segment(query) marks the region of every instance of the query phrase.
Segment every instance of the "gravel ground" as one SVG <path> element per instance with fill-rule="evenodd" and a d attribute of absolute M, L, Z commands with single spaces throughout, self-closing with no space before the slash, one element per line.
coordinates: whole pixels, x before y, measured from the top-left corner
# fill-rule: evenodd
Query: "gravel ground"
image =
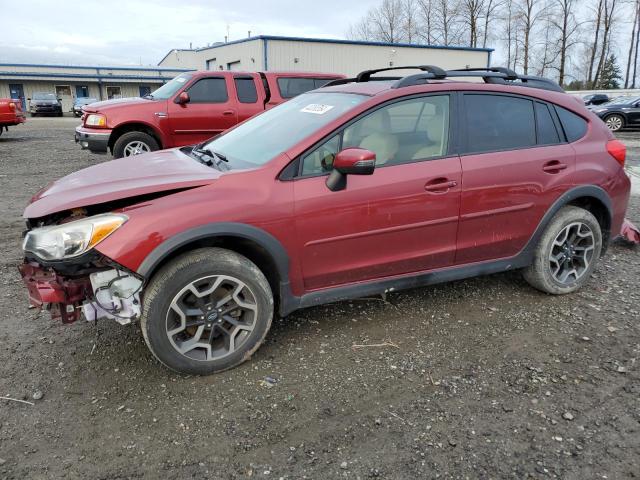
<path fill-rule="evenodd" d="M 32 405 L 0 399 L 0 479 L 78 478 L 114 479 L 119 478 L 314 478 L 506 478 L 620 479 L 640 477 L 640 402 L 639 249 L 615 243 L 586 287 L 576 294 L 560 297 L 545 296 L 527 286 L 516 271 L 389 295 L 387 299 L 359 300 L 304 310 L 274 323 L 266 343 L 249 362 L 223 374 L 202 378 L 177 376 L 158 365 L 147 351 L 137 325 L 120 326 L 113 322 L 63 326 L 27 307 L 27 297 L 16 270 L 20 257 L 21 213 L 31 194 L 55 178 L 108 158 L 80 151 L 71 138 L 77 119 L 34 119 L 0 136 L 0 247 L 4 253 L 0 265 L 0 395 L 30 401 Z M 618 135 L 629 145 L 632 165 L 640 159 L 640 132 Z M 633 196 L 628 216 L 640 225 L 640 197 Z M 363 344 L 386 344 L 359 348 Z"/>

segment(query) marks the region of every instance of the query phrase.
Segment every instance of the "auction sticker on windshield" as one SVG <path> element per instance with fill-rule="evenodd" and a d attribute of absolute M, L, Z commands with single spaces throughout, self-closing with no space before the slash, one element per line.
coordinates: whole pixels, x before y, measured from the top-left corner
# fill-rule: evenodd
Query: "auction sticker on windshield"
<path fill-rule="evenodd" d="M 301 112 L 317 114 L 323 114 L 334 108 L 335 107 L 331 105 L 317 104 L 310 104 L 300 110 Z"/>

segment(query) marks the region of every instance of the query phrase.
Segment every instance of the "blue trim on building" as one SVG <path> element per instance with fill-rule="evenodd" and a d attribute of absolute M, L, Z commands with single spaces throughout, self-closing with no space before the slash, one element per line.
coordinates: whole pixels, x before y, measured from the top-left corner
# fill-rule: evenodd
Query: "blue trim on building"
<path fill-rule="evenodd" d="M 99 69 L 106 70 L 120 70 L 127 71 L 131 70 L 154 71 L 159 73 L 163 72 L 184 72 L 190 70 L 184 69 L 180 69 L 159 67 L 133 67 L 121 66 L 117 67 L 111 66 L 83 66 L 48 64 L 33 64 L 11 63 L 0 63 L 0 67 L 44 67 L 49 68 L 72 69 L 84 69 L 95 70 Z"/>
<path fill-rule="evenodd" d="M 263 69 L 264 71 L 268 71 L 268 41 L 267 37 L 262 39 L 263 43 Z"/>
<path fill-rule="evenodd" d="M 198 52 L 246 42 L 258 40 L 289 41 L 320 43 L 357 45 L 395 47 L 421 48 L 449 50 L 478 51 L 490 53 L 495 50 L 491 48 L 455 46 L 450 46 L 419 44 L 395 43 L 337 39 L 330 39 L 299 37 L 276 36 L 266 35 L 259 35 L 216 45 L 190 50 Z M 190 51 L 188 50 L 182 49 L 181 51 Z"/>
<path fill-rule="evenodd" d="M 173 77 L 167 76 L 153 76 L 113 75 L 97 74 L 93 75 L 89 74 L 48 73 L 18 72 L 8 72 L 0 71 L 0 77 L 11 77 L 48 78 L 52 79 L 59 78 L 75 78 L 101 81 L 108 80 L 120 80 L 151 81 L 159 81 L 163 82 L 171 79 Z"/>

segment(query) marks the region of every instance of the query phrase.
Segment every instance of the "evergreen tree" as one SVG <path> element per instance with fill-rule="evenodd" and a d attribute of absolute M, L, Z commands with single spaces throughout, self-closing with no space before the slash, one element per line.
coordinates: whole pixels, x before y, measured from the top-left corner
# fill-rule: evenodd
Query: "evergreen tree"
<path fill-rule="evenodd" d="M 617 64 L 615 55 L 611 53 L 607 58 L 603 65 L 601 73 L 597 85 L 597 89 L 616 89 L 620 88 L 619 80 L 622 80 L 622 77 L 620 68 Z"/>

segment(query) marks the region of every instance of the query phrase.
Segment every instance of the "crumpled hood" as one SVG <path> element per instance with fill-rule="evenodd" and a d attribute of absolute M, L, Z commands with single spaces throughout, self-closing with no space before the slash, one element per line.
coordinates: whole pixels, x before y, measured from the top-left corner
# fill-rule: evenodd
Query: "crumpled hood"
<path fill-rule="evenodd" d="M 38 218 L 58 212 L 152 193 L 207 185 L 219 178 L 222 172 L 200 163 L 176 148 L 108 161 L 76 172 L 53 182 L 36 194 L 31 200 L 24 213 L 25 218 Z"/>
<path fill-rule="evenodd" d="M 121 105 L 125 104 L 130 105 L 146 104 L 146 105 L 158 102 L 153 100 L 145 99 L 138 97 L 131 97 L 129 98 L 123 98 L 101 101 L 88 104 L 84 106 L 84 111 L 91 112 L 95 112 L 107 110 L 112 107 Z"/>

